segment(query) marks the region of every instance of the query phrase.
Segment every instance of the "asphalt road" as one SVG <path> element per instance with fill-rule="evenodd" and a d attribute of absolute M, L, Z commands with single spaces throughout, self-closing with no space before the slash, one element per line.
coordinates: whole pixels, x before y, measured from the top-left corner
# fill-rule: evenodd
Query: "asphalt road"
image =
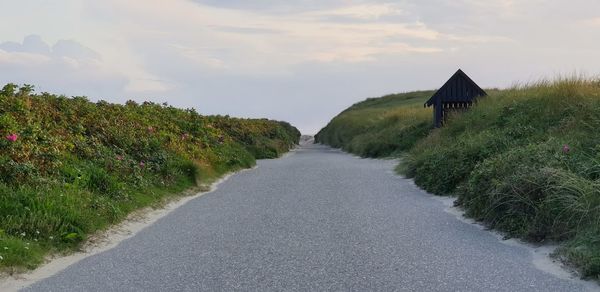
<path fill-rule="evenodd" d="M 530 249 L 502 243 L 497 237 L 444 211 L 445 205 L 393 173 L 394 161 L 360 159 L 323 146 L 309 145 L 284 158 L 259 162 L 259 168 L 234 175 L 213 192 L 189 202 L 111 250 L 86 258 L 54 276 L 31 285 L 26 291 L 267 291 L 280 290 L 305 291 L 393 291 L 582 291 L 588 289 L 581 281 L 556 277 L 535 267 Z"/>

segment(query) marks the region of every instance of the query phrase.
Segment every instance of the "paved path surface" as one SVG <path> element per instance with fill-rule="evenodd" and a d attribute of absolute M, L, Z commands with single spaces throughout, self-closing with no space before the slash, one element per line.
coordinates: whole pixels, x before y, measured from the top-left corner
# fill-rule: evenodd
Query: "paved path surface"
<path fill-rule="evenodd" d="M 536 269 L 529 249 L 502 243 L 492 234 L 474 225 L 463 222 L 445 211 L 442 202 L 419 190 L 409 181 L 393 174 L 394 161 L 361 159 L 321 146 L 305 146 L 293 154 L 278 160 L 260 161 L 257 169 L 237 174 L 219 186 L 218 190 L 191 201 L 111 250 L 86 258 L 54 276 L 36 283 L 26 290 L 33 291 L 226 291 L 234 290 L 253 291 L 291 290 L 310 291 L 374 291 L 582 291 L 586 289 L 580 281 L 560 278 Z"/>

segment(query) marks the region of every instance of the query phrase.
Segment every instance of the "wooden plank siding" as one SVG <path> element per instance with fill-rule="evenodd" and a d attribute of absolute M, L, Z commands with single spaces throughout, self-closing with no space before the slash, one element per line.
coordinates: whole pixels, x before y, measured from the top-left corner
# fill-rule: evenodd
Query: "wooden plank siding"
<path fill-rule="evenodd" d="M 434 122 L 434 127 L 441 127 L 451 111 L 464 111 L 469 109 L 475 103 L 477 98 L 482 96 L 486 96 L 488 94 L 468 77 L 463 71 L 459 69 L 423 106 L 427 107 L 433 106 Z"/>

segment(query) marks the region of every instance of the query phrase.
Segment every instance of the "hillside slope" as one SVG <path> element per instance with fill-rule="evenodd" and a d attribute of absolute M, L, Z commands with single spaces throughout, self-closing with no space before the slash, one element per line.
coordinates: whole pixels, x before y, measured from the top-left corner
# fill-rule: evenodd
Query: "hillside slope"
<path fill-rule="evenodd" d="M 0 93 L 0 268 L 36 267 L 48 252 L 68 250 L 77 247 L 87 235 L 121 220 L 133 210 L 160 203 L 167 197 L 176 195 L 187 189 L 209 182 L 228 172 L 253 166 L 257 158 L 275 158 L 297 144 L 300 136 L 299 131 L 287 123 L 260 119 L 239 119 L 221 116 L 203 116 L 190 109 L 182 110 L 170 106 L 151 103 L 138 104 L 129 100 L 125 105 L 112 104 L 102 101 L 93 104 L 84 97 L 69 98 L 46 93 L 32 94 L 32 87 L 7 84 Z"/>
<path fill-rule="evenodd" d="M 366 157 L 378 157 L 391 155 L 409 149 L 419 139 L 425 137 L 431 128 L 430 118 L 431 114 L 429 110 L 423 108 L 423 103 L 432 95 L 434 91 L 421 91 L 408 93 L 388 95 L 380 98 L 371 98 L 353 105 L 339 114 L 324 128 L 316 134 L 315 141 L 348 151 Z"/>
<path fill-rule="evenodd" d="M 572 78 L 540 83 L 492 92 L 467 113 L 452 116 L 444 128 L 432 130 L 428 128 L 424 133 L 409 132 L 405 143 L 388 141 L 403 136 L 406 129 L 422 122 L 431 123 L 431 109 L 419 116 L 411 105 L 390 106 L 388 111 L 382 110 L 380 106 L 364 106 L 357 111 L 351 108 L 341 114 L 319 133 L 318 141 L 364 156 L 381 156 L 404 151 L 403 162 L 398 168 L 422 188 L 439 195 L 455 195 L 470 216 L 506 233 L 533 241 L 559 241 L 564 243 L 558 253 L 580 268 L 585 276 L 596 277 L 600 274 L 600 130 L 600 81 Z M 371 133 L 383 133 L 385 123 L 372 123 L 386 119 L 386 112 L 398 113 L 395 119 L 397 123 L 385 137 Z M 369 110 L 380 117 L 366 114 Z M 365 114 L 348 115 L 353 112 L 361 112 Z M 389 150 L 380 152 L 381 146 Z M 361 128 L 355 125 L 369 125 Z M 357 148 L 353 144 L 363 145 Z"/>

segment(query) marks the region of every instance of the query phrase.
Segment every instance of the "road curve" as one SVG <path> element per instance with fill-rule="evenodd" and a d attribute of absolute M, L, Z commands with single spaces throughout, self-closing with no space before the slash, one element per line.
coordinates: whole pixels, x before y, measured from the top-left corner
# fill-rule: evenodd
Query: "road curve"
<path fill-rule="evenodd" d="M 530 249 L 522 246 L 504 244 L 495 236 L 444 211 L 445 205 L 393 173 L 394 161 L 362 159 L 319 145 L 306 145 L 283 159 L 260 161 L 257 169 L 236 174 L 213 192 L 191 201 L 112 249 L 84 259 L 54 276 L 33 284 L 25 291 L 279 291 L 283 290 L 304 291 L 536 291 L 583 291 L 591 288 L 582 281 L 554 276 L 535 267 Z"/>

